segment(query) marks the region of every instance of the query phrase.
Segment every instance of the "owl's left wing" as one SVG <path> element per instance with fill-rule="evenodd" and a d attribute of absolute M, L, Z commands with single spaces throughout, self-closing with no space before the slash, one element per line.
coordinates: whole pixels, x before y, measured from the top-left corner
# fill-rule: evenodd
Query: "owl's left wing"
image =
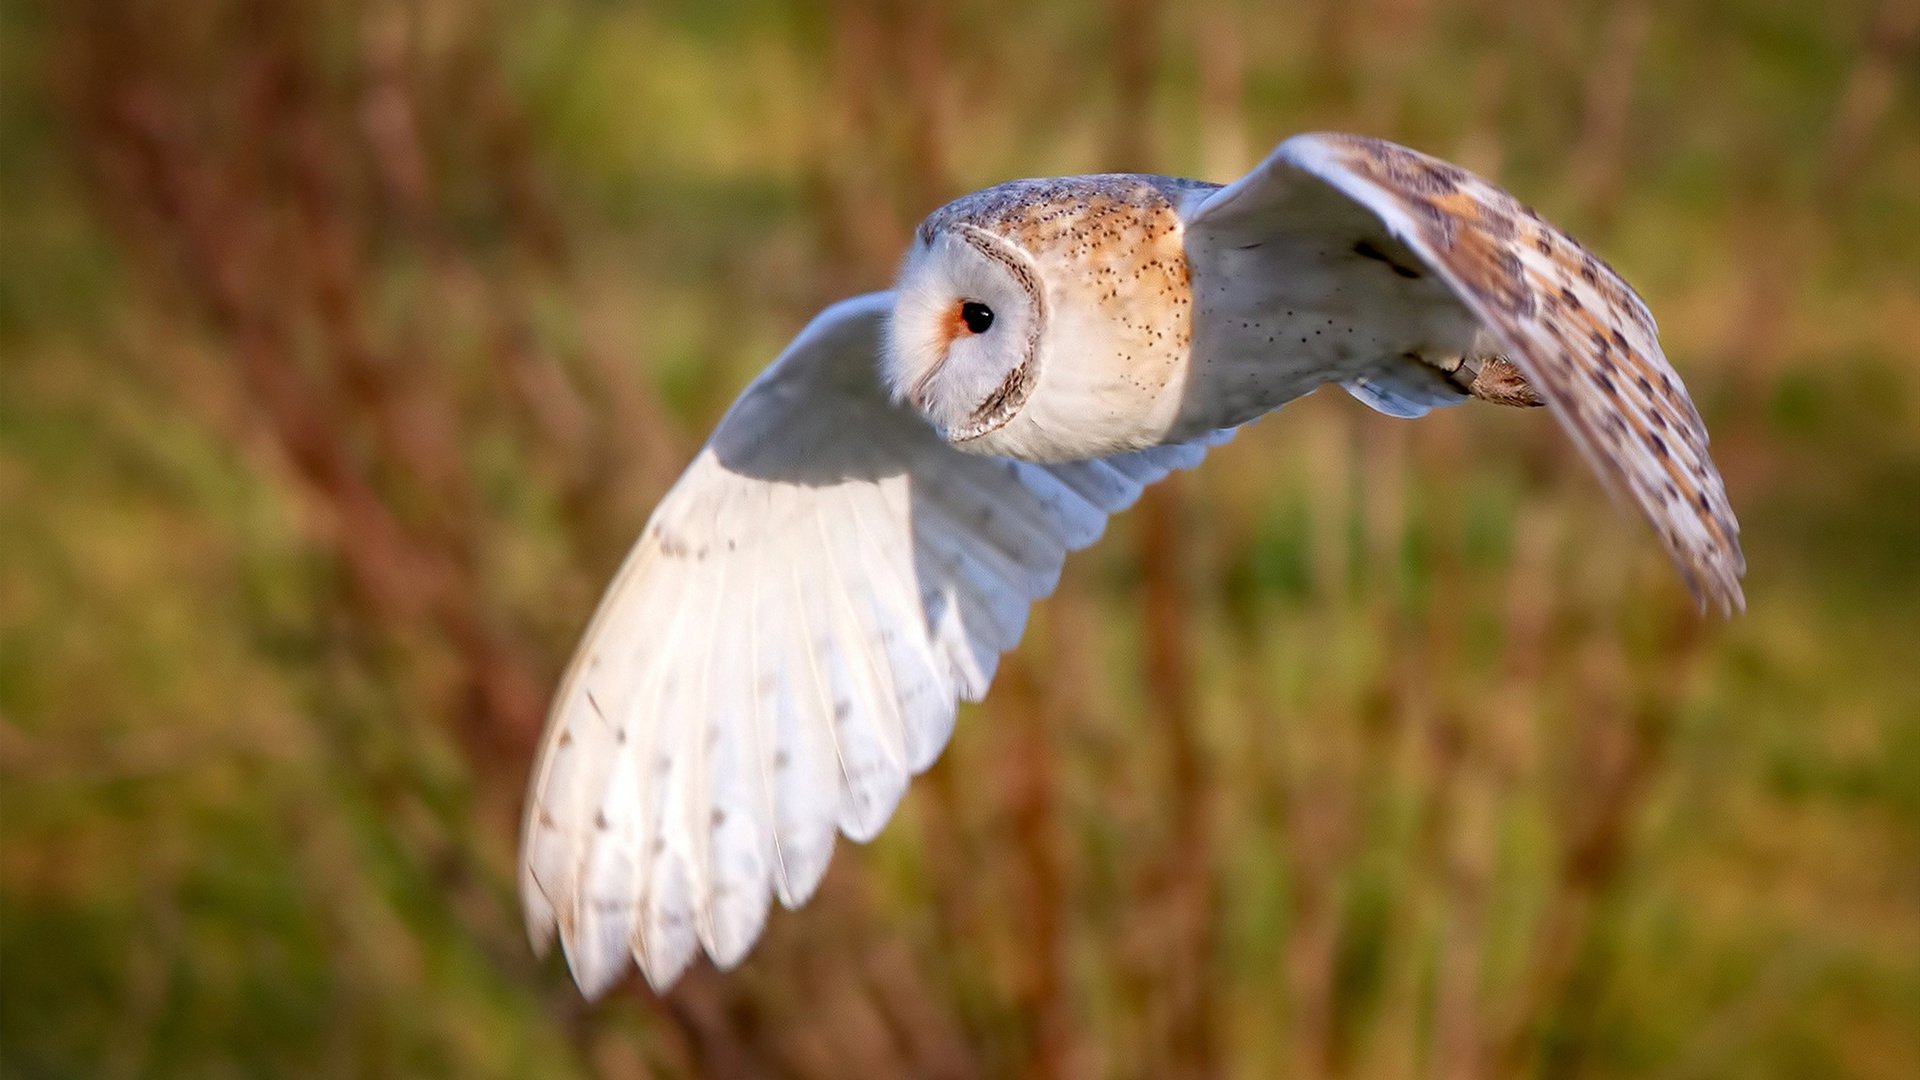
<path fill-rule="evenodd" d="M 1364 256 L 1327 261 L 1317 269 L 1345 274 L 1339 287 L 1391 292 L 1439 322 L 1458 304 L 1486 328 L 1552 411 L 1611 492 L 1631 498 L 1652 525 L 1697 600 L 1731 613 L 1744 607 L 1739 527 L 1707 447 L 1708 435 L 1686 389 L 1661 352 L 1654 320 L 1639 297 L 1611 268 L 1505 191 L 1453 165 L 1382 140 L 1344 134 L 1310 134 L 1290 138 L 1248 176 L 1204 196 L 1186 214 L 1186 228 L 1232 247 L 1259 244 L 1278 235 L 1324 238 L 1329 254 Z M 1403 247 L 1445 284 L 1428 289 L 1419 269 L 1396 262 L 1393 253 Z M 1363 385 L 1355 391 L 1390 413 L 1396 398 L 1372 396 Z M 1391 240 L 1369 241 L 1383 229 Z"/>
<path fill-rule="evenodd" d="M 1107 520 L 1171 470 L 1196 465 L 1215 438 L 1095 460 L 1045 465 L 964 453 L 945 442 L 919 414 L 888 399 L 876 366 L 892 294 L 872 294 L 829 307 L 742 394 L 652 517 L 600 605 L 557 695 L 531 782 L 523 826 L 520 886 L 530 936 L 540 948 L 559 937 L 580 987 L 591 996 L 605 990 L 637 959 L 650 984 L 664 991 L 702 948 L 723 968 L 740 960 L 761 931 L 771 896 L 798 907 L 818 886 L 839 832 L 866 841 L 885 824 L 913 776 L 929 767 L 949 739 L 958 699 L 980 700 L 1002 654 L 1020 638 L 1030 605 L 1053 590 L 1067 552 L 1094 542 Z"/>

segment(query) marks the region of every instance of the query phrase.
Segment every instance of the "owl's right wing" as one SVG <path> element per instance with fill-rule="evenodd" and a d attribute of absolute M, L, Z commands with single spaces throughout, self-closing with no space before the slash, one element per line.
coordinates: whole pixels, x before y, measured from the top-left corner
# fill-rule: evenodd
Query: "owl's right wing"
<path fill-rule="evenodd" d="M 817 888 L 839 831 L 866 841 L 889 819 L 911 776 L 929 767 L 948 741 L 959 697 L 977 701 L 1025 625 L 1029 604 L 1054 589 L 1066 552 L 1094 542 L 1109 515 L 1131 504 L 1146 485 L 1203 457 L 1203 443 L 1161 447 L 1101 461 L 1040 465 L 958 452 L 917 415 L 887 400 L 876 369 L 891 294 L 873 294 L 829 307 L 738 400 L 650 520 L 595 614 L 555 700 L 522 822 L 520 887 L 531 939 L 542 949 L 558 934 L 577 982 L 591 996 L 613 984 L 632 956 L 657 990 L 671 985 L 701 945 L 721 967 L 738 962 L 761 931 L 771 894 L 795 908 Z"/>
<path fill-rule="evenodd" d="M 1491 334 L 1500 353 L 1539 395 L 1608 488 L 1640 509 L 1698 600 L 1731 613 L 1744 608 L 1739 526 L 1708 448 L 1708 434 L 1679 376 L 1665 359 L 1651 314 L 1626 282 L 1584 247 L 1496 186 L 1453 165 L 1383 140 L 1337 134 L 1308 134 L 1289 138 L 1246 177 L 1200 197 L 1185 218 L 1190 236 L 1205 236 L 1220 250 L 1282 249 L 1293 255 L 1291 289 L 1328 289 L 1350 307 L 1362 297 L 1403 324 L 1438 333 L 1465 316 Z M 1439 399 L 1421 399 L 1417 383 L 1373 385 L 1362 379 L 1347 388 L 1376 408 L 1398 415 L 1416 415 Z M 1281 293 L 1287 305 L 1317 302 Z M 1418 374 L 1425 365 L 1410 362 L 1400 372 Z"/>

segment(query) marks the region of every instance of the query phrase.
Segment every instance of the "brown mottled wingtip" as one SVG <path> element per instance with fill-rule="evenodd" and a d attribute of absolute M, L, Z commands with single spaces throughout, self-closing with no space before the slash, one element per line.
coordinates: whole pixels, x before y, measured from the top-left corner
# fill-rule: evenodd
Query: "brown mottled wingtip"
<path fill-rule="evenodd" d="M 1291 163 L 1325 180 L 1380 215 L 1398 239 L 1442 279 L 1503 346 L 1503 357 L 1481 366 L 1467 392 L 1506 404 L 1547 404 L 1611 492 L 1639 508 L 1701 604 L 1732 614 L 1744 609 L 1739 525 L 1708 448 L 1708 434 L 1683 385 L 1661 351 L 1655 321 L 1642 300 L 1606 262 L 1499 188 L 1463 170 L 1392 143 L 1352 136 L 1316 135 L 1288 140 L 1281 152 Z"/>

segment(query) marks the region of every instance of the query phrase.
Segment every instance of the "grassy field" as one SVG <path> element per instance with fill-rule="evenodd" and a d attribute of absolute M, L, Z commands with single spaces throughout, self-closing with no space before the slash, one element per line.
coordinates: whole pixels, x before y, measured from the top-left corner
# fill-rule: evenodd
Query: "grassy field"
<path fill-rule="evenodd" d="M 732 4 L 0 1 L 0 1073 L 10 1077 L 289 1076 L 1915 1077 L 1920 1075 L 1920 9 L 1912 0 L 1211 4 Z M 1647 530 L 1615 510 L 1545 415 L 1472 406 L 1406 424 L 1329 393 L 1291 405 L 1152 494 L 1070 565 L 996 685 L 876 844 L 842 845 L 821 895 L 726 976 L 702 967 L 665 999 L 632 982 L 592 1007 L 525 944 L 511 874 L 519 800 L 548 692 L 600 589 L 650 508 L 738 389 L 826 302 L 885 284 L 907 231 L 934 205 L 1001 178 L 1126 168 L 1230 179 L 1289 133 L 1326 127 L 1391 136 L 1493 176 L 1600 251 L 1645 294 L 1705 417 L 1746 534 L 1749 613 L 1729 623 L 1699 621 Z"/>

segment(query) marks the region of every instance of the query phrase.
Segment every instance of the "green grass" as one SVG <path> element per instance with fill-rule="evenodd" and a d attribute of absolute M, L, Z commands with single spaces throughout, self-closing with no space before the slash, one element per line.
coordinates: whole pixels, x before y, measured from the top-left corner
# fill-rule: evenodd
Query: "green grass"
<path fill-rule="evenodd" d="M 1915 1076 L 1920 1060 L 1920 99 L 1896 4 L 1578 4 L 1548 12 L 1379 1 L 1156 12 L 1150 3 L 795 11 L 769 4 L 483 6 L 204 5 L 192 12 L 0 6 L 0 1071 L 14 1077 L 330 1075 Z M 1005 177 L 1125 167 L 1226 178 L 1290 132 L 1323 126 L 1390 135 L 1491 173 L 1588 240 L 1641 288 L 1705 416 L 1746 533 L 1749 613 L 1700 624 L 1646 530 L 1614 509 L 1545 417 L 1470 408 L 1403 425 L 1330 394 L 1288 406 L 1127 515 L 1070 566 L 984 705 L 964 709 L 953 746 L 871 848 L 843 846 L 818 900 L 782 914 L 740 970 L 696 973 L 664 1003 L 631 984 L 593 1007 L 525 946 L 511 883 L 515 817 L 544 696 L 624 545 L 735 392 L 823 304 L 886 283 L 902 236 L 939 200 Z M 1594 134 L 1614 79 L 1626 79 L 1617 141 Z M 1146 617 L 1156 589 L 1178 598 L 1171 625 Z"/>

